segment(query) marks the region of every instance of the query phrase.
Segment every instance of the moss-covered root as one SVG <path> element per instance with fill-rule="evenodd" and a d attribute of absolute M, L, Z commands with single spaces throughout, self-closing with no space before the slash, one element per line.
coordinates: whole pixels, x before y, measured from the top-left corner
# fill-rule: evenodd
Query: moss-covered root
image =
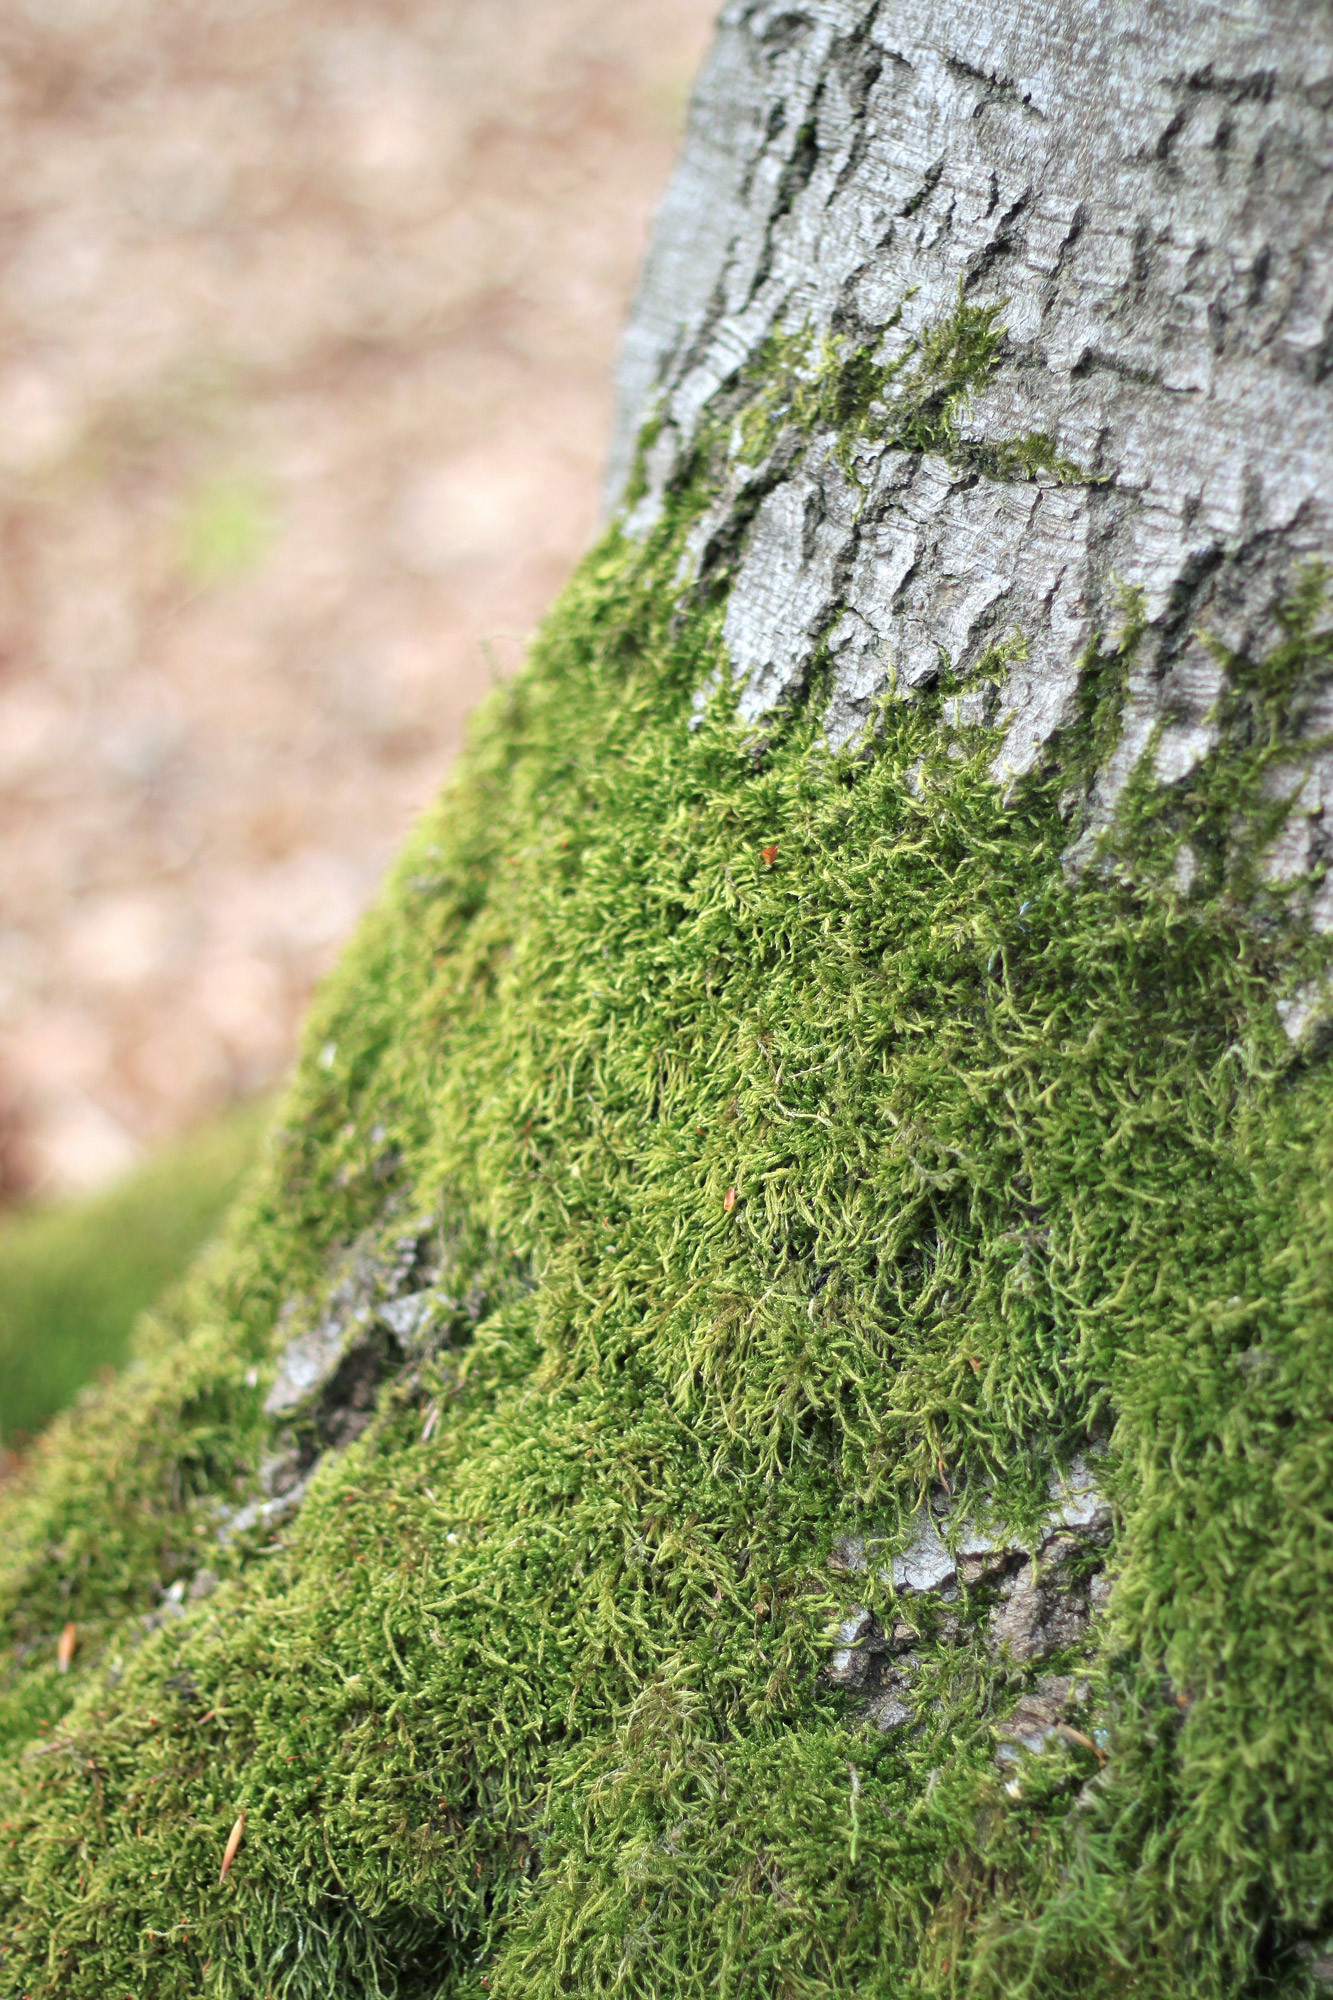
<path fill-rule="evenodd" d="M 1321 970 L 1292 898 L 1247 906 L 1230 811 L 1269 755 L 1238 667 L 1236 712 L 1165 818 L 1135 794 L 1081 875 L 1061 867 L 1081 732 L 1113 727 L 1117 655 L 1088 661 L 1086 710 L 1060 750 L 1064 773 L 1002 796 L 985 780 L 991 737 L 948 726 L 944 696 L 890 706 L 855 756 L 822 753 L 804 710 L 747 739 L 725 682 L 694 728 L 690 698 L 718 665 L 718 604 L 675 584 L 696 491 L 638 547 L 609 536 L 575 578 L 522 676 L 492 698 L 462 768 L 317 1006 L 297 1084 L 225 1245 L 144 1341 L 140 1369 L 51 1434 L 21 1492 L 4 1500 L 0 1994 L 68 1999 L 364 1995 L 844 1996 L 1298 1994 L 1332 1909 L 1333 1125 L 1327 1064 L 1291 1055 L 1273 1002 Z M 1313 601 L 1278 678 L 1322 674 L 1328 649 Z M 1186 896 L 1171 857 L 1185 838 L 1208 860 Z M 223 1881 L 223 1845 L 242 1810 L 244 1836 Z"/>

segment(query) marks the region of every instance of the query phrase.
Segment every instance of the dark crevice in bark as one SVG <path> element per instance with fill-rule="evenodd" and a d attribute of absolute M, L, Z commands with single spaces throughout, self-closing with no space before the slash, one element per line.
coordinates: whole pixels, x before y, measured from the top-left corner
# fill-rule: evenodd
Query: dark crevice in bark
<path fill-rule="evenodd" d="M 793 11 L 777 17 L 766 26 L 757 39 L 766 57 L 773 58 L 789 52 L 811 33 L 815 25 L 814 19 L 809 15 Z"/>
<path fill-rule="evenodd" d="M 1020 107 L 1032 117 L 1039 120 L 1045 115 L 1032 102 L 1031 92 L 1021 92 L 1012 79 L 975 66 L 956 56 L 946 56 L 945 69 L 958 81 L 980 86 L 981 96 L 972 116 L 980 117 L 986 105 L 993 102 L 1004 102 Z"/>

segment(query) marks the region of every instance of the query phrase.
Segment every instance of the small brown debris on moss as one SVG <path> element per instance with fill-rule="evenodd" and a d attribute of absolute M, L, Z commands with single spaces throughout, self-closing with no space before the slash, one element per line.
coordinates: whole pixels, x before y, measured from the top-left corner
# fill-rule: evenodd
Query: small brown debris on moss
<path fill-rule="evenodd" d="M 57 1669 L 62 1676 L 68 1673 L 77 1645 L 78 1636 L 76 1624 L 72 1621 L 66 1623 L 60 1635 L 57 1646 Z"/>
<path fill-rule="evenodd" d="M 242 1808 L 233 1826 L 224 1850 L 219 1877 L 219 1886 L 225 1881 L 242 1841 L 246 1819 L 246 1811 Z"/>

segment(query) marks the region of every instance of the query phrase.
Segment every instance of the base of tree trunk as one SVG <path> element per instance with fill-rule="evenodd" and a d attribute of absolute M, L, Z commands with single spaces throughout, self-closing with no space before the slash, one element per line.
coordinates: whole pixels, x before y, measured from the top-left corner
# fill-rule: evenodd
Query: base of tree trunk
<path fill-rule="evenodd" d="M 1057 644 L 998 617 L 950 650 L 943 529 L 901 603 L 880 570 L 934 483 L 949 531 L 1010 552 L 1016 601 L 1038 589 L 1041 522 L 1111 505 L 1060 427 L 979 426 L 974 411 L 1024 365 L 996 298 L 962 284 L 910 327 L 901 299 L 873 327 L 778 312 L 705 394 L 682 389 L 717 326 L 648 339 L 685 189 L 750 157 L 716 106 L 692 138 L 629 352 L 641 422 L 619 514 L 558 603 L 526 669 L 480 712 L 464 762 L 319 1001 L 267 1157 L 217 1249 L 141 1335 L 141 1365 L 57 1426 L 4 1499 L 0 1598 L 12 1646 L 0 1691 L 0 1991 L 34 1995 L 794 1995 L 1295 1996 L 1333 1977 L 1333 1632 L 1327 1616 L 1333 1483 L 1333 1108 L 1321 810 L 1333 634 L 1308 541 L 1318 494 L 1256 563 L 1225 547 L 1209 574 L 1240 626 L 1191 614 L 1213 689 L 1176 764 L 1162 690 L 1187 653 L 1172 610 L 1131 574 Z M 815 11 L 735 7 L 702 102 L 740 50 L 761 80 L 809 57 L 832 103 L 852 57 Z M 827 167 L 824 117 L 749 123 L 805 175 L 769 174 L 770 241 Z M 898 622 L 887 667 L 848 625 L 859 576 Z M 871 147 L 874 92 L 897 75 L 880 13 L 854 9 L 885 58 L 850 117 Z M 974 88 L 986 117 L 1017 88 L 997 76 Z"/>

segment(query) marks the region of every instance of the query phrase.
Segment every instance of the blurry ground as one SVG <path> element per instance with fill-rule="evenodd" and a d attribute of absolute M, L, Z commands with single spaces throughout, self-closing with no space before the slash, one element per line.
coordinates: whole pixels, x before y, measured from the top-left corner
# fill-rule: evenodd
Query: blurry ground
<path fill-rule="evenodd" d="M 0 1186 L 7 1196 L 97 1186 L 149 1146 L 271 1080 L 288 1059 L 300 1010 L 415 812 L 435 790 L 491 665 L 503 672 L 593 531 L 616 335 L 717 0 L 154 0 L 9 0 L 0 12 Z"/>

